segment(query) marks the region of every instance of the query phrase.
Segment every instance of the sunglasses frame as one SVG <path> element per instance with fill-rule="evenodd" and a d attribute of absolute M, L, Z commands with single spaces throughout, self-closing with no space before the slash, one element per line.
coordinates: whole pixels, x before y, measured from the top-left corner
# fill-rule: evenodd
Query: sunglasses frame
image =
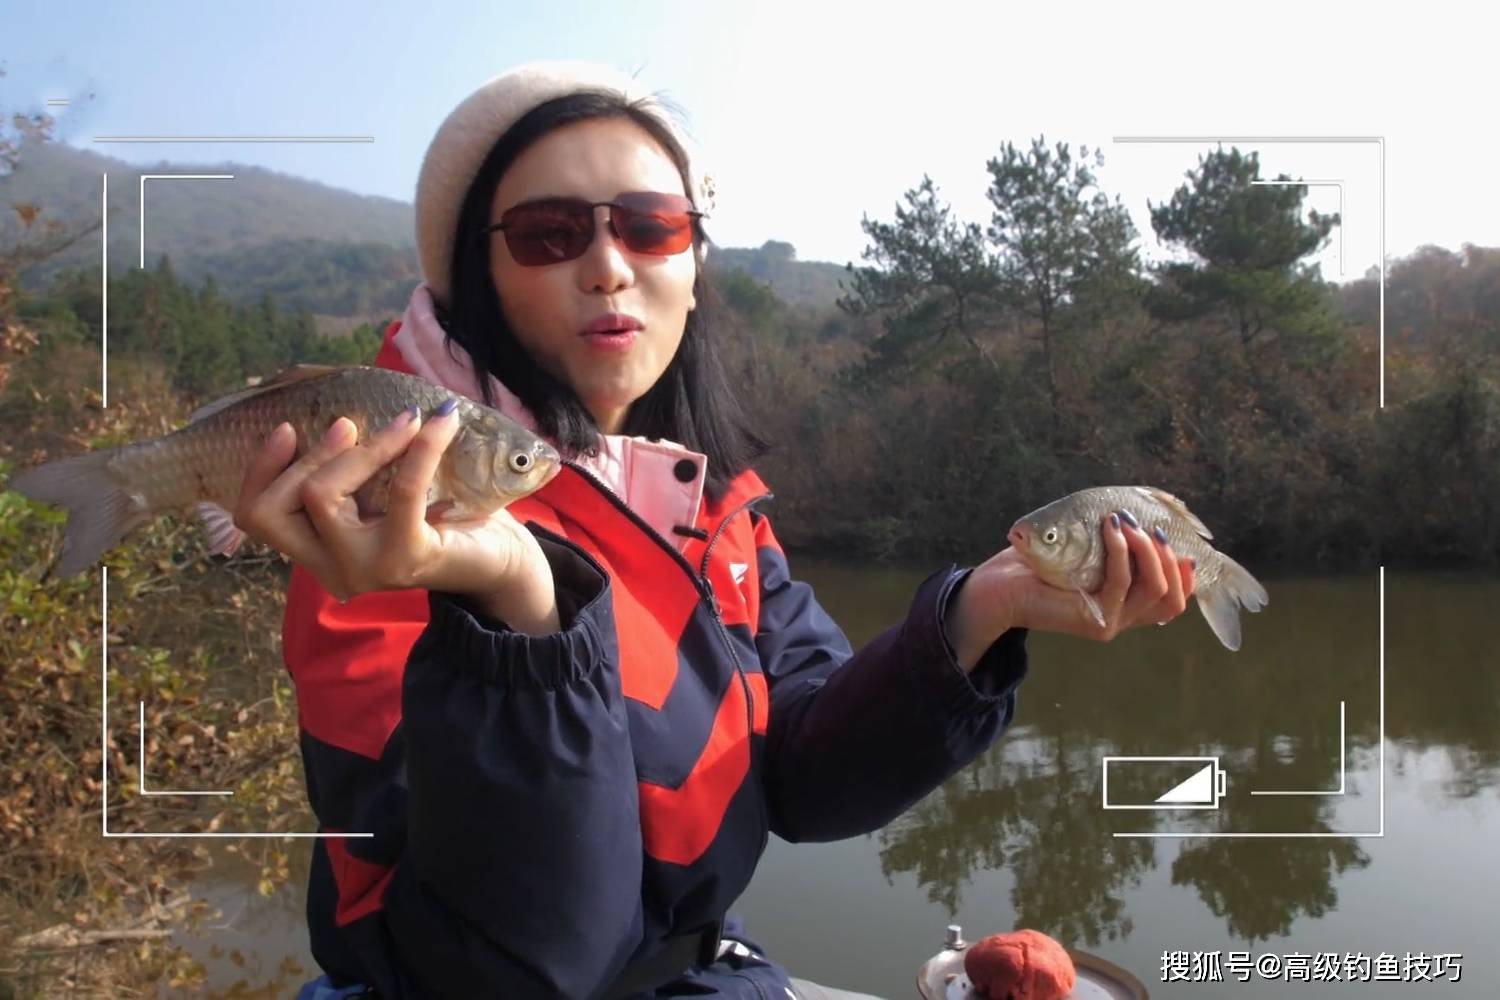
<path fill-rule="evenodd" d="M 701 221 L 706 215 L 693 207 L 691 200 L 685 196 L 662 192 L 622 192 L 610 200 L 590 202 L 583 198 L 561 197 L 538 198 L 513 205 L 502 214 L 499 221 L 484 227 L 475 233 L 476 240 L 497 231 L 506 232 L 514 223 L 514 213 L 536 206 L 561 204 L 586 209 L 590 225 L 588 239 L 578 254 L 553 260 L 531 263 L 522 262 L 507 239 L 507 247 L 520 266 L 538 267 L 571 261 L 583 256 L 598 234 L 598 224 L 595 210 L 600 207 L 610 207 L 610 215 L 605 224 L 613 238 L 630 252 L 650 256 L 673 256 L 687 251 L 701 234 Z M 644 195 L 654 198 L 678 199 L 688 207 L 680 213 L 688 217 L 692 233 L 687 244 L 680 250 L 665 254 L 634 249 L 615 225 L 614 213 L 618 211 L 644 215 L 659 214 L 621 201 L 638 195 Z"/>

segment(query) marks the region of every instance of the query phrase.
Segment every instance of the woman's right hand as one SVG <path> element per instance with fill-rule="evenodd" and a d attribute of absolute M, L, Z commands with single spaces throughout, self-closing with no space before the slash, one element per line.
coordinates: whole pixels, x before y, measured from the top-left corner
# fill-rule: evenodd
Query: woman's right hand
<path fill-rule="evenodd" d="M 1101 624 L 1092 615 L 1080 594 L 1046 583 L 1013 546 L 1003 549 L 975 569 L 954 599 L 948 633 L 960 665 L 971 670 L 991 641 L 1013 626 L 1069 634 L 1107 643 L 1126 630 L 1150 623 L 1164 624 L 1182 614 L 1197 585 L 1194 560 L 1174 553 L 1164 537 L 1157 539 L 1109 514 L 1101 524 L 1106 555 L 1104 583 L 1094 597 L 1106 620 Z"/>
<path fill-rule="evenodd" d="M 443 454 L 456 434 L 460 422 L 455 414 L 435 417 L 423 425 L 419 416 L 403 415 L 359 444 L 353 422 L 341 416 L 309 451 L 295 461 L 296 437 L 289 424 L 278 425 L 248 465 L 233 521 L 251 537 L 274 547 L 310 572 L 339 600 L 377 590 L 420 588 L 464 595 L 517 631 L 539 634 L 559 628 L 551 570 L 534 536 L 502 508 L 484 519 L 430 524 L 426 518 L 427 493 Z M 370 521 L 362 518 L 353 495 L 380 469 L 399 457 L 403 460 L 390 485 L 388 510 Z"/>
<path fill-rule="evenodd" d="M 1154 538 L 1138 526 L 1132 526 L 1113 514 L 1104 516 L 1101 523 L 1105 553 L 1104 578 L 1101 588 L 1093 595 L 1105 619 L 1102 624 L 1094 618 L 1079 593 L 1048 584 L 1029 566 L 1014 547 L 1007 547 L 974 571 L 976 576 L 984 569 L 986 584 L 1005 595 L 998 603 L 1008 606 L 1012 625 L 1023 625 L 1033 629 L 1070 634 L 1107 643 L 1126 630 L 1150 624 L 1165 624 L 1183 613 L 1197 583 L 1193 559 L 1175 554 L 1164 537 Z"/>

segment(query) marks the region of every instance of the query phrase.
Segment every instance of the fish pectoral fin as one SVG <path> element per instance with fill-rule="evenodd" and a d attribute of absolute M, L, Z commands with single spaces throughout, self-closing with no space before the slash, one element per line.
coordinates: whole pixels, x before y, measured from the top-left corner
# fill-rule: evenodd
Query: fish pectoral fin
<path fill-rule="evenodd" d="M 1076 591 L 1079 594 L 1093 619 L 1100 627 L 1104 627 L 1106 623 L 1102 609 L 1096 598 L 1091 594 L 1080 588 Z"/>
<path fill-rule="evenodd" d="M 461 520 L 461 511 L 458 505 L 452 500 L 441 500 L 429 505 L 426 510 L 425 517 L 429 523 L 435 523 Z"/>
<path fill-rule="evenodd" d="M 208 538 L 211 550 L 215 554 L 226 556 L 233 555 L 248 535 L 234 524 L 232 514 L 221 506 L 211 502 L 201 502 L 195 506 L 195 510 Z"/>

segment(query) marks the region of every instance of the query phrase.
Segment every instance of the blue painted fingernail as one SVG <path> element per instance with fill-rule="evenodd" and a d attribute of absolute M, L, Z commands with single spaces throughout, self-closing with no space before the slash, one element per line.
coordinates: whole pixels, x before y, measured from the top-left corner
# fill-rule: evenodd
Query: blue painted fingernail
<path fill-rule="evenodd" d="M 436 409 L 435 417 L 445 417 L 451 415 L 457 408 L 459 400 L 455 397 L 450 397 Z"/>
<path fill-rule="evenodd" d="M 1110 523 L 1113 529 L 1117 531 L 1120 530 L 1120 520 L 1118 515 L 1112 512 L 1109 517 Z"/>
<path fill-rule="evenodd" d="M 392 429 L 401 427 L 414 421 L 420 414 L 420 408 L 416 405 L 412 405 L 404 410 L 395 417 L 387 426 Z"/>
<path fill-rule="evenodd" d="M 1167 537 L 1162 529 L 1159 526 L 1152 529 L 1152 532 L 1157 541 L 1163 544 L 1167 544 Z"/>
<path fill-rule="evenodd" d="M 1139 528 L 1139 524 L 1129 511 L 1122 508 L 1119 512 L 1120 516 L 1127 524 L 1133 528 Z"/>

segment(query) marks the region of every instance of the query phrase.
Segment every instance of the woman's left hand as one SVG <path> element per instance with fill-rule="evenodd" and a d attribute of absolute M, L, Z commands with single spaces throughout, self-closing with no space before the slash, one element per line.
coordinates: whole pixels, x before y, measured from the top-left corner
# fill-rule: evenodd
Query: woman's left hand
<path fill-rule="evenodd" d="M 969 670 L 998 635 L 1013 627 L 1065 633 L 1106 643 L 1128 629 L 1148 624 L 1164 624 L 1183 613 L 1196 581 L 1192 559 L 1174 554 L 1169 545 L 1128 524 L 1106 517 L 1101 525 L 1106 551 L 1104 584 L 1094 596 L 1104 614 L 1104 625 L 1097 623 L 1079 593 L 1054 587 L 1037 576 L 1013 547 L 1007 547 L 976 568 L 955 597 L 948 626 L 949 637 L 961 666 Z"/>

